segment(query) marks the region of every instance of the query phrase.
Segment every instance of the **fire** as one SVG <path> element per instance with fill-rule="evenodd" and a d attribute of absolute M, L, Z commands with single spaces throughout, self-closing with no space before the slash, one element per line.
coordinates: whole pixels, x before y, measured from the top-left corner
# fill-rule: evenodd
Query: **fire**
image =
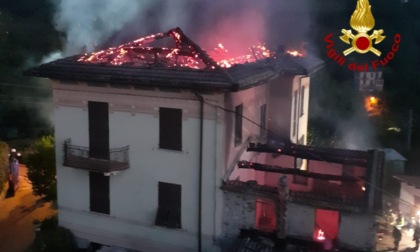
<path fill-rule="evenodd" d="M 115 47 L 85 55 L 79 58 L 78 61 L 88 63 L 119 65 L 144 66 L 156 65 L 170 67 L 185 67 L 197 69 L 209 68 L 214 70 L 216 67 L 229 68 L 236 64 L 242 64 L 251 62 L 270 57 L 274 54 L 268 50 L 264 44 L 255 45 L 249 48 L 248 53 L 238 56 L 234 56 L 230 55 L 228 50 L 220 43 L 212 50 L 207 53 L 198 46 L 186 36 L 183 33 L 178 27 L 165 33 L 160 33 L 140 38 L 128 43 Z M 160 39 L 173 38 L 172 44 L 175 43 L 174 47 L 159 47 L 145 46 L 145 44 L 151 44 Z"/>
<path fill-rule="evenodd" d="M 323 231 L 320 229 L 319 229 L 316 237 L 317 239 L 317 240 L 321 241 L 325 240 L 325 236 Z"/>
<path fill-rule="evenodd" d="M 296 50 L 287 50 L 286 53 L 293 56 L 298 57 L 303 57 L 304 55 L 298 51 Z"/>
<path fill-rule="evenodd" d="M 368 116 L 377 116 L 382 114 L 383 107 L 381 99 L 379 97 L 371 96 L 367 96 L 369 97 L 365 97 L 365 108 L 368 113 Z"/>
<path fill-rule="evenodd" d="M 246 54 L 234 57 L 231 57 L 228 52 L 229 52 L 223 45 L 222 43 L 219 43 L 218 46 L 211 51 L 209 51 L 209 55 L 216 61 L 218 66 L 228 68 L 236 64 L 242 64 L 247 63 L 254 62 L 261 59 L 267 58 L 272 56 L 272 53 L 266 48 L 264 44 L 261 43 L 253 46 L 248 49 L 248 53 Z"/>

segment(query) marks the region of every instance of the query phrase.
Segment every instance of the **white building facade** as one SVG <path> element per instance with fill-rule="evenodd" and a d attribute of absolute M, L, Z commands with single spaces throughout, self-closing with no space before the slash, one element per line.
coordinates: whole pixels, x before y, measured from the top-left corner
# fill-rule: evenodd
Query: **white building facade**
<path fill-rule="evenodd" d="M 169 92 L 117 89 L 106 87 L 91 87 L 83 84 L 75 85 L 61 84 L 55 81 L 54 86 L 55 114 L 55 129 L 57 167 L 59 219 L 60 225 L 71 229 L 76 236 L 98 243 L 148 251 L 167 251 L 179 247 L 179 251 L 196 251 L 197 246 L 200 151 L 200 102 L 192 92 Z M 220 190 L 216 190 L 220 185 L 220 179 L 223 169 L 223 121 L 224 111 L 204 104 L 203 135 L 202 185 L 202 214 L 207 217 L 202 219 L 203 247 L 211 248 L 215 237 L 220 233 L 220 208 L 223 203 Z M 77 163 L 70 160 L 67 164 L 63 165 L 65 156 L 63 145 L 67 139 L 71 139 L 69 150 L 77 155 L 77 146 L 89 147 L 90 132 L 98 130 L 90 127 L 91 104 L 102 104 L 109 109 L 109 147 L 111 151 L 129 145 L 127 153 L 129 168 L 119 171 L 103 168 L 102 172 L 94 173 L 106 180 L 101 188 L 94 188 L 96 181 L 91 179 L 92 171 L 79 168 Z M 165 190 L 161 183 L 166 183 L 170 190 L 178 190 L 176 206 L 181 210 L 175 214 L 175 224 L 167 224 L 156 225 L 160 204 L 166 204 L 159 201 L 160 190 Z M 178 127 L 174 125 L 160 125 L 170 123 L 171 118 L 165 120 L 161 117 L 165 109 L 175 113 L 173 124 L 180 123 L 180 146 L 160 147 L 160 139 L 165 135 L 160 135 L 160 127 Z M 99 202 L 92 201 L 96 189 L 108 194 L 98 198 Z M 210 97 L 217 106 L 223 99 L 223 95 L 214 95 Z"/>

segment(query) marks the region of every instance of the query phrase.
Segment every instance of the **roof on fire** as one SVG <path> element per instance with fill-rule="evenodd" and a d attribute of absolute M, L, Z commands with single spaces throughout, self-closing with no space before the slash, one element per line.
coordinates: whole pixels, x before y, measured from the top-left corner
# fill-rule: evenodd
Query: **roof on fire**
<path fill-rule="evenodd" d="M 61 59 L 32 68 L 23 73 L 27 75 L 69 81 L 97 82 L 108 83 L 117 83 L 125 85 L 159 87 L 168 87 L 230 91 L 235 91 L 261 84 L 282 74 L 307 75 L 323 67 L 323 61 L 313 57 L 294 57 L 287 55 L 279 55 L 275 57 L 262 57 L 253 62 L 233 65 L 229 68 L 219 67 L 213 59 L 209 57 L 207 53 L 186 36 L 178 27 L 167 32 L 149 36 L 114 48 L 91 54 L 97 62 L 90 62 L 90 55 L 79 55 Z M 156 51 L 152 50 L 171 52 L 166 55 L 173 57 L 174 52 L 178 54 L 180 58 L 186 56 L 201 60 L 207 67 L 200 69 L 178 66 L 170 67 L 159 64 L 150 64 Z M 157 39 L 171 36 L 175 40 L 177 49 L 143 47 L 144 43 L 152 38 Z M 130 50 L 134 53 L 149 53 L 147 60 L 143 55 L 141 60 L 149 64 L 139 65 L 122 63 L 112 64 L 114 60 L 122 58 Z M 109 62 L 110 55 L 115 59 Z M 120 54 L 115 57 L 116 49 Z"/>

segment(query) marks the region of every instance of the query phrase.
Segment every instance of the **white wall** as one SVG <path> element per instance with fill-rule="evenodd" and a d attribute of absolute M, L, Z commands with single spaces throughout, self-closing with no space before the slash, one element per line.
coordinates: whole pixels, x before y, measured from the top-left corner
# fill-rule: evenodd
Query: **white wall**
<path fill-rule="evenodd" d="M 58 206 L 71 207 L 78 210 L 87 211 L 89 210 L 89 201 L 88 194 L 86 195 L 89 189 L 89 178 L 86 171 L 62 166 L 63 160 L 63 146 L 64 140 L 71 137 L 73 142 L 71 143 L 83 146 L 88 146 L 88 118 L 87 111 L 81 108 L 69 107 L 56 107 L 54 112 L 55 132 L 56 166 L 57 164 L 57 180 Z"/>
<path fill-rule="evenodd" d="M 338 239 L 340 247 L 365 251 L 370 251 L 374 248 L 376 236 L 375 219 L 373 215 L 361 213 L 353 213 L 340 211 L 340 219 Z M 313 240 L 313 234 L 315 226 L 316 211 L 316 207 L 309 206 L 300 204 L 296 204 L 292 202 L 287 202 L 286 216 L 287 218 L 287 235 L 293 237 L 309 240 Z"/>
<path fill-rule="evenodd" d="M 315 208 L 310 206 L 303 205 L 297 204 L 291 202 L 287 202 L 286 213 L 286 227 L 287 235 L 292 237 L 301 238 L 307 240 L 312 240 L 315 224 Z"/>
<path fill-rule="evenodd" d="M 232 173 L 230 173 L 229 179 L 234 180 L 238 178 L 242 181 L 257 180 L 257 175 L 255 171 L 251 169 L 237 169 L 237 161 L 244 160 L 256 162 L 263 162 L 264 158 L 263 155 L 258 155 L 258 153 L 246 152 L 246 148 L 248 144 L 246 141 L 250 136 L 253 142 L 258 142 L 260 137 L 260 127 L 257 125 L 244 118 L 242 120 L 242 144 L 235 147 L 234 143 L 235 131 L 235 114 L 227 112 L 226 115 L 226 124 L 225 139 L 226 153 L 225 157 L 226 161 L 226 172 L 233 167 L 234 169 Z M 266 85 L 261 85 L 256 87 L 241 91 L 232 93 L 227 93 L 224 107 L 232 111 L 235 111 L 235 107 L 241 104 L 243 105 L 243 116 L 260 125 L 260 108 L 262 105 L 267 104 L 267 89 Z M 263 181 L 263 176 L 259 175 L 258 180 Z"/>
<path fill-rule="evenodd" d="M 167 247 L 176 250 L 178 245 L 180 251 L 197 249 L 198 213 L 199 136 L 199 102 L 192 93 L 171 93 L 157 92 L 129 90 L 130 94 L 118 93 L 123 91 L 117 89 L 97 88 L 82 86 L 66 86 L 55 84 L 54 97 L 56 104 L 55 112 L 59 218 L 60 224 L 71 228 L 77 235 L 101 243 L 137 249 L 141 246 L 145 249 L 151 248 L 167 252 Z M 87 101 L 97 101 L 108 102 L 110 106 L 109 124 L 110 132 L 110 148 L 116 148 L 129 145 L 130 168 L 110 177 L 110 216 L 89 212 L 89 179 L 87 171 L 62 166 L 63 155 L 62 146 L 64 139 L 72 138 L 72 144 L 88 147 L 88 120 Z M 205 105 L 204 117 L 203 178 L 202 230 L 204 239 L 203 244 L 204 248 L 209 249 L 213 247 L 213 240 L 221 234 L 222 200 L 222 191 L 219 189 L 223 172 L 223 111 L 217 109 L 213 106 Z M 181 194 L 181 219 L 182 231 L 154 226 L 158 203 L 158 181 L 178 184 L 182 185 Z M 179 108 L 183 110 L 182 131 L 182 152 L 158 149 L 159 133 L 159 107 Z M 206 96 L 217 104 L 224 100 L 220 96 Z M 81 88 L 83 92 L 76 90 Z"/>
<path fill-rule="evenodd" d="M 373 251 L 375 245 L 376 233 L 375 222 L 375 218 L 373 215 L 360 213 L 352 213 L 340 212 L 340 225 L 338 238 L 341 246 L 349 248 L 359 249 L 360 250 Z"/>
<path fill-rule="evenodd" d="M 412 217 L 411 216 L 416 213 L 415 204 L 415 196 L 420 197 L 420 189 L 418 189 L 413 186 L 409 185 L 406 183 L 402 182 L 401 184 L 400 191 L 400 195 L 399 208 L 403 215 Z M 416 206 L 419 208 L 420 210 L 420 206 Z"/>
<path fill-rule="evenodd" d="M 293 80 L 292 92 L 291 101 L 292 105 L 290 133 L 290 138 L 293 143 L 297 143 L 302 137 L 303 141 L 301 144 L 307 144 L 307 132 L 308 122 L 309 106 L 310 84 L 310 78 L 303 76 L 296 76 Z M 297 113 L 297 131 L 293 133 L 293 121 L 294 113 Z M 293 94 L 296 90 L 298 95 L 297 100 L 297 106 L 295 106 L 295 98 Z M 301 106 L 301 99 L 303 99 L 303 115 L 300 114 Z M 302 97 L 301 89 L 303 86 L 305 90 Z"/>

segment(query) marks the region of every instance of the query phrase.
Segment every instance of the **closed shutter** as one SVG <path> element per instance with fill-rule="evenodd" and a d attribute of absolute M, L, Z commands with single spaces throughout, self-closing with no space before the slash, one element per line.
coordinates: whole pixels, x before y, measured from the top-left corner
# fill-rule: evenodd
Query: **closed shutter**
<path fill-rule="evenodd" d="M 160 108 L 159 113 L 159 148 L 165 149 L 176 150 L 182 151 L 182 109 L 164 108 Z"/>
<path fill-rule="evenodd" d="M 110 214 L 110 199 L 109 195 L 110 191 L 109 180 L 109 176 L 105 176 L 100 173 L 90 172 L 89 175 L 90 202 L 90 211 L 95 212 L 106 214 Z"/>
<path fill-rule="evenodd" d="M 109 160 L 109 120 L 108 103 L 100 102 L 88 102 L 89 129 L 89 157 L 94 158 Z"/>
<path fill-rule="evenodd" d="M 169 183 L 159 182 L 158 189 L 158 211 L 156 217 L 155 224 L 160 226 L 164 226 L 172 228 L 181 228 L 181 186 L 176 184 Z"/>

